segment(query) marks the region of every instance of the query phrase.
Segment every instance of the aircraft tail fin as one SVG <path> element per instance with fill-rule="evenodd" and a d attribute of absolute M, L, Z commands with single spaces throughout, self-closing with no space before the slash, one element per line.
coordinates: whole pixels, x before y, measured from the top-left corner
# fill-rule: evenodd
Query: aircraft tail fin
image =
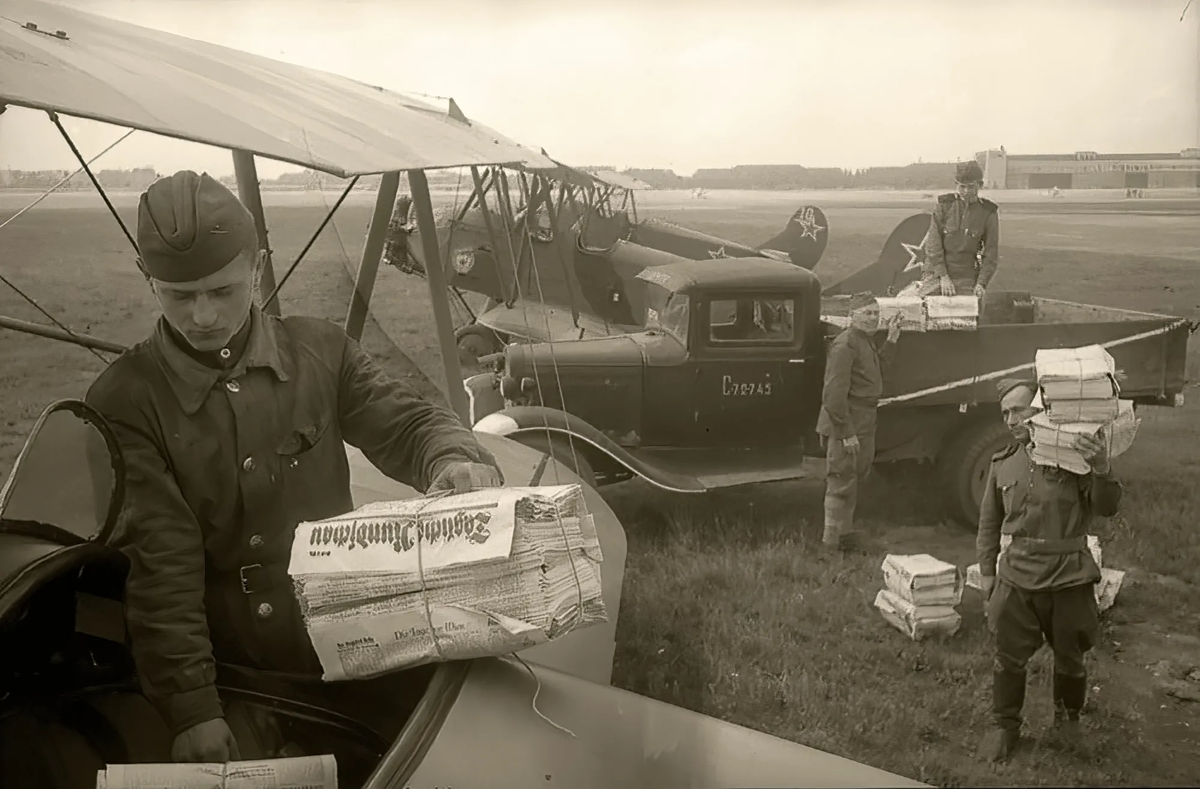
<path fill-rule="evenodd" d="M 925 258 L 924 240 L 930 226 L 930 213 L 920 213 L 907 218 L 896 227 L 886 241 L 877 261 L 824 290 L 824 295 L 847 295 L 855 293 L 869 292 L 878 296 L 895 295 L 908 285 L 920 279 Z"/>
<path fill-rule="evenodd" d="M 783 231 L 758 247 L 759 251 L 771 257 L 779 257 L 778 253 L 795 265 L 810 270 L 814 270 L 825 250 L 828 240 L 828 222 L 822 210 L 818 206 L 806 205 L 798 209 L 790 219 Z"/>

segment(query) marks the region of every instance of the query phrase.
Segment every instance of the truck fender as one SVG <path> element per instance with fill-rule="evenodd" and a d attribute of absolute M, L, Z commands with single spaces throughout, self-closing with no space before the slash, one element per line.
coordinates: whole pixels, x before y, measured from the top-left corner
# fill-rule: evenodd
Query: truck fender
<path fill-rule="evenodd" d="M 559 409 L 537 406 L 513 406 L 487 415 L 473 426 L 474 431 L 503 436 L 519 441 L 521 435 L 547 433 L 569 437 L 578 451 L 582 452 L 594 468 L 616 464 L 658 488 L 675 493 L 702 493 L 707 489 L 693 476 L 668 472 L 654 467 L 634 456 L 592 425 Z"/>

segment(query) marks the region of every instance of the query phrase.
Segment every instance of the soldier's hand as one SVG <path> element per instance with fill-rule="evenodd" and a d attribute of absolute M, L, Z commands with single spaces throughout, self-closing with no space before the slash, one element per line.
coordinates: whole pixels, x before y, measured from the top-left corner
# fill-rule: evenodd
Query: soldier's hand
<path fill-rule="evenodd" d="M 1107 472 L 1109 465 L 1109 460 L 1107 456 L 1107 445 L 1101 433 L 1094 437 L 1085 435 L 1078 436 L 1075 442 L 1075 447 L 1083 459 L 1092 469 L 1103 473 Z"/>
<path fill-rule="evenodd" d="M 982 593 L 985 600 L 990 599 L 995 586 L 996 580 L 996 576 L 981 576 Z"/>
<path fill-rule="evenodd" d="M 177 762 L 214 762 L 221 763 L 241 760 L 238 744 L 224 718 L 217 718 L 196 725 L 180 733 L 174 740 L 172 747 L 172 761 Z"/>
<path fill-rule="evenodd" d="M 857 453 L 860 447 L 860 443 L 857 436 L 852 436 L 843 440 L 843 445 L 846 450 L 852 453 Z"/>
<path fill-rule="evenodd" d="M 900 324 L 901 320 L 900 314 L 896 312 L 889 320 L 887 326 L 887 341 L 893 343 L 897 342 L 901 332 Z"/>
<path fill-rule="evenodd" d="M 498 469 L 490 465 L 464 461 L 452 461 L 443 464 L 438 468 L 427 492 L 432 493 L 452 492 L 457 494 L 485 488 L 499 487 L 503 485 L 502 477 Z"/>
<path fill-rule="evenodd" d="M 974 288 L 974 296 L 980 299 L 984 298 L 986 290 L 984 286 L 977 283 Z"/>
<path fill-rule="evenodd" d="M 952 296 L 956 295 L 956 290 L 952 280 L 949 276 L 942 276 L 940 279 L 940 284 L 941 294 L 944 296 Z"/>

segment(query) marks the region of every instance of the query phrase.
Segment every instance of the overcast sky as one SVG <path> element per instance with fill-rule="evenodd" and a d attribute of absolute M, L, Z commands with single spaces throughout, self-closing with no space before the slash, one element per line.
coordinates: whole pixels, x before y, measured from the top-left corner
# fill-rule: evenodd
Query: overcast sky
<path fill-rule="evenodd" d="M 1176 151 L 1200 143 L 1200 6 L 1179 21 L 1187 0 L 741 0 L 640 1 L 446 0 L 56 0 L 64 5 L 401 90 L 455 98 L 467 115 L 570 164 L 673 168 L 677 173 L 749 163 L 784 163 L 852 168 L 965 158 L 982 149 L 1004 145 L 1010 153 Z M 14 107 L 0 118 L 0 169 L 74 169 L 77 163 L 44 114 Z M 186 168 L 232 173 L 227 152 L 138 133 L 100 160 L 96 167 L 152 166 L 164 173 Z M 63 120 L 86 157 L 102 149 L 126 130 L 89 121 Z M 297 167 L 259 162 L 260 175 L 268 178 Z"/>

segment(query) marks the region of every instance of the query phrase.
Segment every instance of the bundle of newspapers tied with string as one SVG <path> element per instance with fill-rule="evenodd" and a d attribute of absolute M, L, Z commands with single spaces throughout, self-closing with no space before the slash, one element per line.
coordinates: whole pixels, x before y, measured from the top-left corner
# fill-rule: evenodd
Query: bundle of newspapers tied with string
<path fill-rule="evenodd" d="M 1110 354 L 1098 344 L 1079 348 L 1038 350 L 1035 357 L 1038 391 L 1031 406 L 1039 411 L 1028 421 L 1031 437 L 1030 459 L 1041 465 L 1056 467 L 1078 474 L 1087 474 L 1092 470 L 1075 445 L 1081 435 L 1104 441 L 1109 459 L 1119 456 L 1131 446 L 1140 423 L 1135 415 L 1132 401 L 1119 399 L 1120 389 L 1115 362 Z"/>
<path fill-rule="evenodd" d="M 428 663 L 506 654 L 552 640 L 581 627 L 608 620 L 601 592 L 601 551 L 593 519 L 587 511 L 581 485 L 485 489 L 462 494 L 368 504 L 342 516 L 298 526 L 288 568 L 310 638 L 323 667 L 325 681 L 367 678 Z"/>
<path fill-rule="evenodd" d="M 973 295 L 963 296 L 944 296 L 936 295 L 924 296 L 914 293 L 878 298 L 881 325 L 887 325 L 894 316 L 899 315 L 899 324 L 901 331 L 920 332 L 977 329 L 980 312 L 980 300 Z"/>
<path fill-rule="evenodd" d="M 957 566 L 937 559 L 929 554 L 905 555 L 888 554 L 881 565 L 885 587 L 878 592 L 874 603 L 884 620 L 914 640 L 922 640 L 932 635 L 953 636 L 961 626 L 961 617 L 955 607 L 961 603 L 964 580 Z"/>

